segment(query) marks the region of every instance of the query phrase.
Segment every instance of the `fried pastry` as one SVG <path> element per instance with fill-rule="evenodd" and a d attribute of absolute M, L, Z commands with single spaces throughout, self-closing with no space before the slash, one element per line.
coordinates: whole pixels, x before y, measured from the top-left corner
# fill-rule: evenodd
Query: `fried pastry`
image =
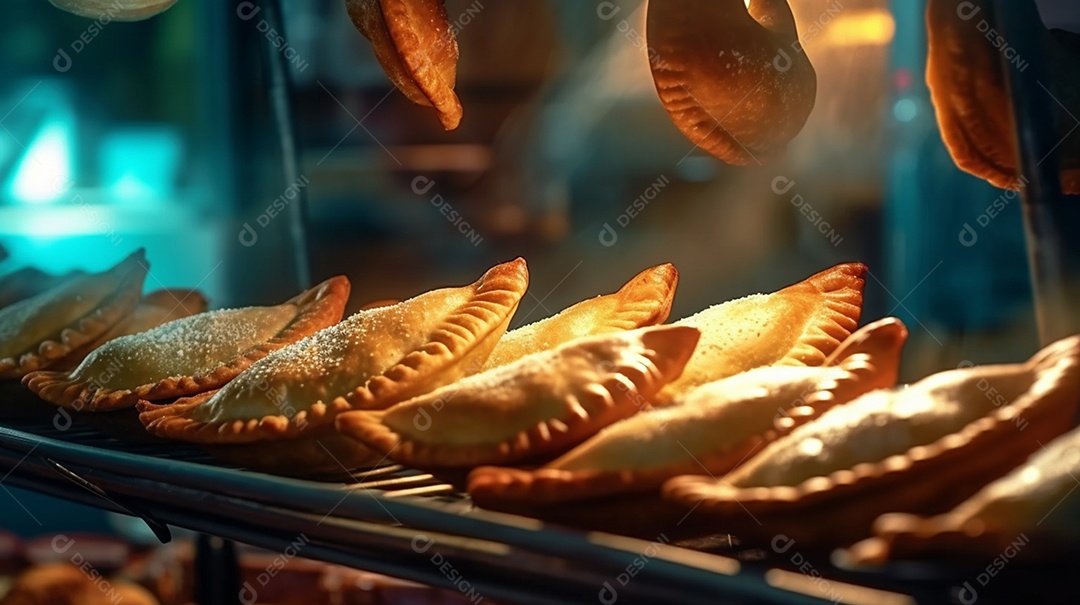
<path fill-rule="evenodd" d="M 901 351 L 908 332 L 898 319 L 888 318 L 862 328 L 839 348 L 827 367 L 776 366 L 760 368 L 701 386 L 690 392 L 678 406 L 645 412 L 613 424 L 561 457 L 534 471 L 481 466 L 469 475 L 468 489 L 476 503 L 515 501 L 539 504 L 605 496 L 620 493 L 656 490 L 667 479 L 681 474 L 707 472 L 715 476 L 728 472 L 761 447 L 833 407 L 869 391 L 896 384 Z"/>
<path fill-rule="evenodd" d="M 164 407 L 140 401 L 141 419 L 150 432 L 163 437 L 224 446 L 214 452 L 252 467 L 293 474 L 311 474 L 370 462 L 372 453 L 357 442 L 339 437 L 333 426 L 337 414 L 353 409 L 382 409 L 450 383 L 479 370 L 507 326 L 529 283 L 525 262 L 519 259 L 493 267 L 472 285 L 430 291 L 395 305 L 360 311 L 344 321 L 262 359 L 220 390 L 183 399 Z"/>
<path fill-rule="evenodd" d="M 508 332 L 498 343 L 484 367 L 485 370 L 508 364 L 530 354 L 551 349 L 556 346 L 582 337 L 632 329 L 664 323 L 669 315 L 678 281 L 678 272 L 672 264 L 663 264 L 645 270 L 626 283 L 619 291 L 580 302 L 552 316 Z"/>
<path fill-rule="evenodd" d="M 44 399 L 59 406 L 88 411 L 106 411 L 130 407 L 140 400 L 161 400 L 193 395 L 221 387 L 254 362 L 272 352 L 337 322 L 342 316 L 350 288 L 348 278 L 339 275 L 277 306 L 219 310 L 195 315 L 166 323 L 150 330 L 113 339 L 92 351 L 83 362 L 69 372 L 36 372 L 26 376 L 22 382 Z M 171 299 L 169 295 L 156 295 L 159 305 L 162 298 Z"/>
<path fill-rule="evenodd" d="M 815 70 L 799 44 L 796 23 L 786 0 L 753 0 L 747 7 L 742 0 L 660 0 L 648 3 L 647 38 L 656 90 L 675 125 L 696 145 L 731 165 L 760 164 L 783 153 L 789 141 L 801 131 L 814 107 L 817 83 Z"/>
<path fill-rule="evenodd" d="M 577 339 L 552 350 L 527 356 L 513 363 L 481 373 L 379 412 L 349 412 L 338 417 L 337 429 L 398 462 L 425 467 L 469 467 L 481 464 L 507 463 L 530 457 L 557 454 L 588 438 L 605 426 L 639 412 L 650 396 L 679 374 L 693 350 L 700 334 L 696 329 L 684 326 L 661 326 Z"/>
<path fill-rule="evenodd" d="M 458 47 L 455 33 L 442 0 L 345 0 L 346 7 L 353 24 L 371 42 L 376 58 L 395 87 L 414 103 L 435 108 L 441 123 L 446 130 L 456 129 L 464 112 L 454 89 L 457 73 Z"/>
<path fill-rule="evenodd" d="M 878 518 L 873 525 L 875 537 L 856 544 L 843 555 L 842 560 L 851 564 L 878 564 L 890 559 L 904 559 L 926 556 L 975 559 L 981 561 L 993 559 L 1019 539 L 1024 546 L 1019 554 L 1026 556 L 1046 555 L 1074 545 L 1080 536 L 1080 498 L 1075 494 L 1080 474 L 1080 429 L 1075 429 L 1050 443 L 1033 455 L 1022 465 L 984 487 L 970 498 L 946 514 L 928 518 L 902 513 L 889 513 Z M 1029 541 L 1035 548 L 1025 547 Z"/>
<path fill-rule="evenodd" d="M 1016 190 L 1027 184 L 1017 165 L 1016 141 L 1008 92 L 1001 60 L 1006 49 L 994 44 L 987 34 L 989 15 L 993 7 L 987 0 L 930 0 L 927 7 L 928 56 L 926 77 L 943 139 L 954 161 L 958 167 L 1001 188 Z M 1044 87 L 1051 98 L 1047 103 L 1053 110 L 1052 120 L 1055 128 L 1061 183 L 1065 194 L 1080 194 L 1080 135 L 1074 133 L 1080 113 L 1080 73 L 1075 69 L 1080 56 L 1080 35 L 1059 30 L 1040 29 L 1031 33 L 1041 40 L 1049 77 Z M 1024 70 L 1028 62 L 1026 57 L 1009 57 L 1012 61 L 1007 69 Z"/>
<path fill-rule="evenodd" d="M 672 479 L 663 486 L 665 496 L 724 522 L 737 525 L 738 531 L 755 536 L 763 527 L 807 544 L 843 544 L 866 536 L 874 519 L 885 512 L 942 513 L 972 495 L 980 487 L 1022 463 L 1026 457 L 1070 426 L 1080 400 L 1080 335 L 1051 344 L 1025 363 L 967 368 L 938 373 L 905 388 L 875 391 L 834 409 L 771 444 L 720 482 L 707 477 L 685 476 Z M 749 513 L 757 523 L 745 523 Z"/>
<path fill-rule="evenodd" d="M 147 270 L 144 252 L 140 249 L 107 271 L 78 277 L 64 282 L 37 295 L 0 309 L 0 378 L 19 378 L 32 371 L 48 367 L 78 349 L 99 338 L 130 313 L 137 305 Z"/>
<path fill-rule="evenodd" d="M 670 405 L 679 396 L 698 386 L 757 367 L 768 365 L 820 365 L 856 327 L 860 316 L 866 266 L 858 262 L 839 265 L 771 294 L 758 294 L 716 305 L 674 323 L 700 328 L 703 337 L 682 375 L 663 389 L 653 400 L 656 405 Z"/>
<path fill-rule="evenodd" d="M 110 330 L 97 340 L 70 354 L 52 366 L 53 370 L 60 371 L 73 369 L 94 350 L 109 341 L 119 337 L 146 331 L 168 322 L 205 312 L 208 308 L 208 302 L 202 293 L 196 290 L 180 289 L 163 289 L 149 293 L 142 298 L 133 313 L 119 322 Z"/>

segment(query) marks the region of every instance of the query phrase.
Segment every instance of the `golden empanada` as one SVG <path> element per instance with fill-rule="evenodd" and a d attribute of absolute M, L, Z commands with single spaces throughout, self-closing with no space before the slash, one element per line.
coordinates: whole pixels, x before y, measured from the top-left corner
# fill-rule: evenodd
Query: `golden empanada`
<path fill-rule="evenodd" d="M 50 368 L 56 371 L 65 371 L 75 367 L 95 349 L 107 342 L 116 338 L 149 330 L 168 322 L 205 312 L 208 307 L 208 302 L 201 292 L 196 290 L 176 289 L 164 289 L 151 292 L 143 297 L 133 312 L 119 322 L 100 338 L 65 357 Z"/>
<path fill-rule="evenodd" d="M 480 464 L 507 463 L 529 457 L 556 454 L 580 442 L 607 425 L 637 413 L 652 394 L 680 373 L 700 335 L 696 329 L 683 326 L 659 326 L 574 340 L 552 350 L 526 356 L 513 363 L 471 377 L 394 406 L 384 412 L 349 412 L 338 417 L 337 428 L 397 462 L 427 467 L 468 467 Z"/>
<path fill-rule="evenodd" d="M 103 273 L 85 275 L 64 282 L 37 295 L 0 309 L 0 378 L 18 378 L 32 371 L 45 368 L 100 337 L 130 313 L 138 303 L 147 268 L 144 253 L 141 249 Z"/>
<path fill-rule="evenodd" d="M 113 339 L 92 351 L 83 362 L 69 372 L 36 372 L 26 376 L 23 383 L 48 402 L 79 410 L 104 411 L 133 406 L 140 399 L 161 400 L 192 395 L 221 387 L 258 359 L 340 320 L 351 288 L 347 278 L 339 275 L 277 306 L 219 310 L 195 315 L 170 322 L 147 331 Z M 156 299 L 172 297 L 159 294 Z"/>
<path fill-rule="evenodd" d="M 644 270 L 626 283 L 619 291 L 580 302 L 552 316 L 507 332 L 499 342 L 484 367 L 485 370 L 513 362 L 526 355 L 546 350 L 578 338 L 660 324 L 668 318 L 678 281 L 678 272 L 672 264 L 664 264 Z"/>
<path fill-rule="evenodd" d="M 840 264 L 772 294 L 758 294 L 716 305 L 674 323 L 700 328 L 703 337 L 680 378 L 666 386 L 655 398 L 655 405 L 669 405 L 679 396 L 698 386 L 757 367 L 769 365 L 820 365 L 857 326 L 861 311 L 866 266 L 860 263 Z"/>
<path fill-rule="evenodd" d="M 869 391 L 894 385 L 897 379 L 901 350 L 908 331 L 898 319 L 890 318 L 867 326 L 838 349 L 832 367 L 775 366 L 759 368 L 698 387 L 685 396 L 678 406 L 645 412 L 613 424 L 561 457 L 533 471 L 488 467 L 477 468 L 469 477 L 469 493 L 481 505 L 509 501 L 536 504 L 605 496 L 618 493 L 656 490 L 665 480 L 681 474 L 707 472 L 717 476 L 729 471 L 762 446 L 833 407 Z"/>
<path fill-rule="evenodd" d="M 803 127 L 815 104 L 817 74 L 799 43 L 795 20 L 786 0 L 755 0 L 747 5 L 741 0 L 656 0 L 648 3 L 647 38 L 650 62 L 656 90 L 676 126 L 697 145 L 725 162 L 738 165 L 757 164 L 780 155 Z"/>
<path fill-rule="evenodd" d="M 458 50 L 457 40 L 442 0 L 345 0 L 347 11 L 356 28 L 371 42 L 376 58 L 391 81 L 408 99 L 417 104 L 434 107 L 444 128 L 449 131 L 457 128 L 463 113 L 461 104 L 454 90 L 457 72 Z"/>
<path fill-rule="evenodd" d="M 874 564 L 888 560 L 930 556 L 990 561 L 1020 539 L 1019 554 L 1029 557 L 1048 554 L 1074 546 L 1080 535 L 1080 493 L 1076 493 L 1080 474 L 1080 429 L 1073 429 L 1034 454 L 1022 465 L 984 487 L 970 498 L 946 514 L 928 518 L 904 513 L 889 513 L 878 518 L 874 524 L 875 537 L 854 545 L 843 558 L 847 563 Z"/>
<path fill-rule="evenodd" d="M 209 444 L 244 444 L 216 450 L 217 454 L 253 466 L 297 475 L 338 469 L 337 464 L 362 464 L 371 452 L 354 441 L 339 438 L 332 423 L 339 413 L 355 409 L 380 409 L 448 384 L 478 371 L 505 330 L 528 285 L 525 261 L 520 259 L 493 267 L 470 286 L 435 290 L 391 306 L 360 311 L 344 321 L 262 359 L 223 388 L 162 407 L 140 401 L 141 419 L 151 432 L 163 437 Z M 275 452 L 293 452 L 304 464 L 280 466 L 271 459 Z"/>
<path fill-rule="evenodd" d="M 1022 463 L 1026 457 L 1071 426 L 1080 398 L 1080 335 L 1050 344 L 1026 363 L 965 368 L 936 374 L 905 388 L 875 391 L 834 409 L 771 444 L 719 482 L 708 477 L 680 476 L 664 484 L 665 496 L 697 509 L 696 515 L 716 515 L 719 520 L 738 525 L 740 533 L 754 535 L 760 528 L 787 535 L 801 543 L 839 545 L 867 536 L 874 518 L 889 511 L 934 514 L 947 511 L 990 481 Z M 748 511 L 761 525 L 746 523 Z"/>
<path fill-rule="evenodd" d="M 1032 58 L 1017 55 L 1011 46 L 996 44 L 990 35 L 992 3 L 987 0 L 930 0 L 927 6 L 928 52 L 926 78 L 942 137 L 956 166 L 1001 188 L 1016 190 L 1023 188 L 1028 182 L 1019 167 L 1011 101 L 1002 64 L 1002 53 L 1012 50 L 1008 68 L 1023 72 Z M 1048 71 L 1044 89 L 1031 92 L 1038 96 L 1046 95 L 1045 104 L 1051 113 L 1038 117 L 1052 124 L 1062 188 L 1065 194 L 1080 194 L 1080 135 L 1075 132 L 1080 111 L 1080 74 L 1076 68 L 1080 55 L 1080 35 L 1062 30 L 1048 30 L 1040 24 L 1030 34 L 1046 54 L 1041 58 Z"/>

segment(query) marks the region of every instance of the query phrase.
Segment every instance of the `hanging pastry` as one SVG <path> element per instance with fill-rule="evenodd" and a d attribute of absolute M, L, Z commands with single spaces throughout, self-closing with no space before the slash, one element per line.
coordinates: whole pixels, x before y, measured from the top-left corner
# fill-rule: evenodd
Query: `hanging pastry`
<path fill-rule="evenodd" d="M 456 129 L 464 112 L 454 89 L 457 74 L 458 46 L 443 0 L 345 0 L 346 7 L 353 24 L 371 43 L 376 58 L 395 87 L 414 103 L 434 107 L 444 128 L 450 130 Z"/>
<path fill-rule="evenodd" d="M 696 145 L 725 162 L 736 165 L 761 164 L 783 153 L 789 141 L 802 130 L 815 104 L 817 76 L 799 41 L 796 23 L 786 0 L 752 0 L 747 7 L 743 0 L 651 0 L 648 5 L 646 36 L 655 86 L 661 100 L 676 126 Z"/>

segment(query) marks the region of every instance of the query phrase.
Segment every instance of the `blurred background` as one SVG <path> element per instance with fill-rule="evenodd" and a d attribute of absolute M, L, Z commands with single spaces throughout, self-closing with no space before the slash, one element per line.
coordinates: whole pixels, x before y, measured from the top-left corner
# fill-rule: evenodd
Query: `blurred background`
<path fill-rule="evenodd" d="M 731 298 L 782 287 L 838 262 L 859 260 L 870 265 L 864 321 L 898 314 L 912 329 L 904 370 L 908 379 L 965 362 L 1009 361 L 1027 358 L 1037 347 L 1018 198 L 956 170 L 940 139 L 923 77 L 926 49 L 923 0 L 789 0 L 820 82 L 815 112 L 781 164 L 743 168 L 726 166 L 696 148 L 674 128 L 656 96 L 648 68 L 642 0 L 602 2 L 574 0 L 446 0 L 461 50 L 457 88 L 466 112 L 458 131 L 444 132 L 430 109 L 415 106 L 392 88 L 339 0 L 284 0 L 280 20 L 257 2 L 182 0 L 162 15 L 139 23 L 92 21 L 61 12 L 42 0 L 4 0 L 0 41 L 0 274 L 30 265 L 53 272 L 103 269 L 142 245 L 152 265 L 147 287 L 199 287 L 217 307 L 284 301 L 307 282 L 345 273 L 354 281 L 351 310 L 375 298 L 405 298 L 434 287 L 467 283 L 492 264 L 523 255 L 530 262 L 531 286 L 514 323 L 533 322 L 584 298 L 612 291 L 644 267 L 672 261 L 682 274 L 672 319 Z M 1039 2 L 1048 25 L 1080 30 L 1073 0 Z M 4 526 L 43 531 L 12 502 L 0 497 Z M 273 104 L 274 62 L 287 67 L 287 104 Z M 283 128 L 275 110 L 291 105 L 292 128 Z M 295 142 L 297 170 L 285 168 Z M 18 500 L 34 504 L 42 498 L 18 492 Z"/>

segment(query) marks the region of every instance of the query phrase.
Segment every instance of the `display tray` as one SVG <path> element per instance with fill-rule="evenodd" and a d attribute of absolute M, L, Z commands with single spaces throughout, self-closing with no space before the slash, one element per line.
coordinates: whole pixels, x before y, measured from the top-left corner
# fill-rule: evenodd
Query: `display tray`
<path fill-rule="evenodd" d="M 1069 579 L 1080 571 L 1080 556 L 1035 564 L 1013 561 L 997 569 L 992 560 L 980 565 L 929 561 L 899 563 L 871 571 L 843 570 L 830 564 L 828 554 L 745 546 L 729 534 L 702 535 L 701 528 L 685 524 L 655 498 L 641 497 L 537 510 L 531 518 L 477 509 L 459 488 L 462 474 L 436 475 L 392 464 L 321 480 L 278 477 L 222 464 L 194 445 L 161 440 L 144 432 L 133 410 L 101 414 L 82 414 L 57 410 L 16 385 L 0 384 L 0 487 L 13 485 L 141 518 L 164 540 L 172 525 L 236 541 L 461 591 L 467 597 L 510 603 L 804 603 L 833 602 L 884 605 L 910 603 L 1014 603 L 1033 594 L 1045 595 L 1039 602 L 1080 602 L 1080 589 Z"/>

